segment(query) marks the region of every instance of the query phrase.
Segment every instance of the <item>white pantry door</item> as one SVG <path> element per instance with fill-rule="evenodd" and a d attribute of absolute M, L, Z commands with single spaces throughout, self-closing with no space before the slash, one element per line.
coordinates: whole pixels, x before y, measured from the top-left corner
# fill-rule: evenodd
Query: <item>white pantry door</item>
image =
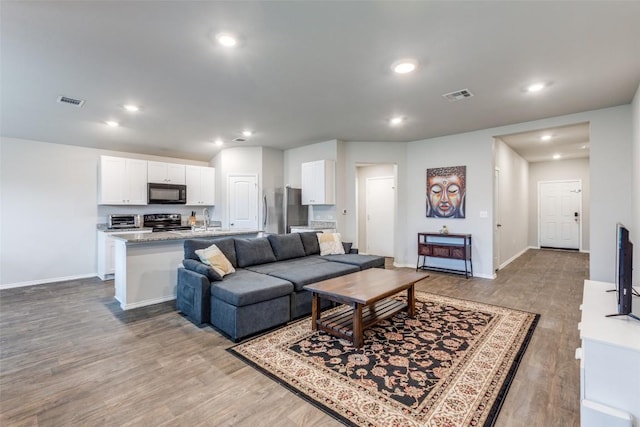
<path fill-rule="evenodd" d="M 565 181 L 539 182 L 539 246 L 544 247 L 567 249 L 580 249 L 580 232 L 582 196 L 581 181 Z"/>
<path fill-rule="evenodd" d="M 393 257 L 394 243 L 395 189 L 394 177 L 373 177 L 366 180 L 366 239 L 367 244 L 366 253 L 383 256 Z"/>
<path fill-rule="evenodd" d="M 241 229 L 258 230 L 258 202 L 257 179 L 257 175 L 229 175 L 228 180 L 229 229 Z"/>

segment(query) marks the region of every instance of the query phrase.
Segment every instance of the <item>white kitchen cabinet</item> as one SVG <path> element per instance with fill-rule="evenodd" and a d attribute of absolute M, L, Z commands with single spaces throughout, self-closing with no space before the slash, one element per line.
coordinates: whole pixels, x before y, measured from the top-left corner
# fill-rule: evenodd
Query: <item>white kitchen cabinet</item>
<path fill-rule="evenodd" d="M 303 205 L 331 205 L 335 204 L 335 162 L 331 160 L 321 160 L 317 161 L 302 163 L 301 168 L 302 195 L 301 197 Z"/>
<path fill-rule="evenodd" d="M 187 205 L 211 206 L 215 205 L 215 168 L 196 166 L 186 165 L 186 172 L 187 198 Z"/>
<path fill-rule="evenodd" d="M 581 427 L 633 427 L 640 419 L 640 321 L 627 317 L 604 317 L 617 311 L 617 294 L 606 290 L 615 289 L 614 283 L 608 283 L 586 280 L 584 285 L 581 321 L 579 325 L 581 346 L 576 352 L 576 358 L 580 359 L 580 375 Z M 634 313 L 640 314 L 637 308 Z"/>
<path fill-rule="evenodd" d="M 142 230 L 111 232 L 98 230 L 97 234 L 97 275 L 102 280 L 112 279 L 115 272 L 115 243 L 112 236 L 117 235 L 135 233 L 149 233 L 153 231 L 150 229 L 146 229 Z"/>
<path fill-rule="evenodd" d="M 152 161 L 148 161 L 147 172 L 147 181 L 150 183 L 155 183 L 178 184 L 185 185 L 185 175 L 186 167 L 182 164 L 169 163 Z"/>
<path fill-rule="evenodd" d="M 107 156 L 100 156 L 99 173 L 98 204 L 105 205 L 147 205 L 147 161 Z"/>

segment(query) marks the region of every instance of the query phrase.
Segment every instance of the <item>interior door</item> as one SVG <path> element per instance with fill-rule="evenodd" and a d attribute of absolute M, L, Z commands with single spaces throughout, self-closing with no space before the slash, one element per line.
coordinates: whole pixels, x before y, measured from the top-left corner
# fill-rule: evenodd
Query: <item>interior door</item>
<path fill-rule="evenodd" d="M 393 250 L 394 246 L 395 188 L 394 177 L 374 177 L 366 179 L 366 216 L 367 220 L 366 225 L 367 253 L 372 254 L 390 257 L 394 256 Z"/>
<path fill-rule="evenodd" d="M 493 208 L 494 218 L 494 231 L 493 254 L 493 265 L 494 271 L 498 271 L 501 263 L 500 249 L 501 241 L 501 221 L 500 188 L 500 171 L 497 167 L 494 172 L 494 204 Z"/>
<path fill-rule="evenodd" d="M 258 188 L 256 175 L 229 175 L 228 181 L 229 213 L 229 229 L 243 229 L 258 230 Z"/>
<path fill-rule="evenodd" d="M 545 247 L 567 249 L 580 249 L 580 232 L 582 196 L 581 182 L 579 180 L 569 181 L 539 182 L 539 247 Z"/>

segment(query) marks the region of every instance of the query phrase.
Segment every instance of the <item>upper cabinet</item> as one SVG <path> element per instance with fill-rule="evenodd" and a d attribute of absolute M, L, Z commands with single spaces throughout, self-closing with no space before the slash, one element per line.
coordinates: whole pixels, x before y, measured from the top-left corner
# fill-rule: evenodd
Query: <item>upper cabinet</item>
<path fill-rule="evenodd" d="M 320 160 L 301 164 L 302 202 L 303 205 L 331 205 L 335 204 L 335 162 L 331 160 Z"/>
<path fill-rule="evenodd" d="M 99 173 L 98 204 L 109 205 L 147 205 L 147 161 L 106 156 L 100 156 Z"/>
<path fill-rule="evenodd" d="M 198 205 L 211 206 L 215 205 L 215 168 L 186 165 L 186 172 L 187 198 L 187 205 Z"/>
<path fill-rule="evenodd" d="M 153 161 L 147 161 L 147 178 L 149 183 L 155 183 L 178 184 L 185 185 L 185 165 L 181 164 L 159 162 Z"/>

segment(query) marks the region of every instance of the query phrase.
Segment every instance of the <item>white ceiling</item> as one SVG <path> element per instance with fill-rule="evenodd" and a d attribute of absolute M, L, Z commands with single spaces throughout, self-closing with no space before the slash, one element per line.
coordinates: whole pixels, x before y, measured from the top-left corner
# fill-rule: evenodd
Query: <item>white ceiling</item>
<path fill-rule="evenodd" d="M 222 1 L 1 1 L 1 136 L 208 161 L 220 150 L 211 142 L 219 136 L 229 146 L 245 127 L 257 132 L 245 145 L 260 145 L 285 149 L 332 139 L 352 141 L 411 141 L 630 103 L 640 81 L 640 57 L 638 53 L 640 2 L 584 1 L 553 2 L 349 1 L 250 2 Z M 419 60 L 419 71 L 409 75 L 393 75 L 389 64 L 404 56 Z M 230 51 L 215 44 L 211 35 L 223 30 L 241 35 L 242 45 Z M 445 100 L 441 94 L 468 88 L 475 96 L 455 103 Z M 87 100 L 82 109 L 55 102 L 59 95 Z M 524 87 L 539 80 L 551 85 L 538 94 L 525 93 Z M 123 112 L 121 105 L 131 102 L 141 104 L 144 111 L 134 114 Z M 401 127 L 389 127 L 386 121 L 396 113 L 407 118 Z M 121 127 L 108 128 L 104 120 L 119 119 Z"/>

